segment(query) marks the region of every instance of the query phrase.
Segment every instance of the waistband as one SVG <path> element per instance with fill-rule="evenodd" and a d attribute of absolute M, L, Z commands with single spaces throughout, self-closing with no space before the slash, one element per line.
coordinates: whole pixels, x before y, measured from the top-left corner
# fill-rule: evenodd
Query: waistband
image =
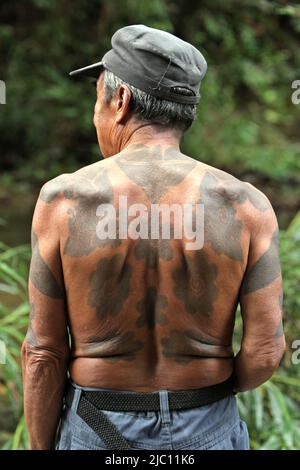
<path fill-rule="evenodd" d="M 95 389 L 80 387 L 70 382 L 68 386 L 65 398 L 67 406 L 71 408 L 74 397 L 76 388 L 81 390 L 81 396 L 99 410 L 118 411 L 159 411 L 161 408 L 161 395 L 159 391 L 151 392 L 143 392 L 121 391 L 110 389 Z M 211 404 L 228 396 L 234 394 L 233 391 L 234 380 L 232 375 L 228 379 L 223 382 L 210 386 L 197 389 L 174 391 L 166 391 L 170 410 L 178 410 L 198 407 Z"/>

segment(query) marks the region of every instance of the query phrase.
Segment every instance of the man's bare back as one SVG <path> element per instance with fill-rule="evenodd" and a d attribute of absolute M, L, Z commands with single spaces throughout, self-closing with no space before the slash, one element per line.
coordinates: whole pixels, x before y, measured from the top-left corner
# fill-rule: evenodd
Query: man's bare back
<path fill-rule="evenodd" d="M 176 390 L 202 387 L 221 382 L 230 376 L 233 370 L 232 336 L 240 289 L 246 269 L 252 228 L 256 214 L 270 211 L 270 204 L 264 195 L 250 185 L 242 182 L 224 172 L 194 160 L 171 147 L 132 145 L 113 157 L 83 168 L 73 174 L 60 176 L 45 185 L 40 196 L 40 202 L 56 213 L 59 232 L 63 279 L 58 280 L 48 273 L 48 295 L 58 298 L 66 291 L 66 303 L 72 348 L 69 369 L 73 381 L 84 386 L 146 391 L 164 388 Z M 150 211 L 151 204 L 204 204 L 204 247 L 196 250 L 186 250 L 184 239 L 134 239 L 99 240 L 96 230 L 99 219 L 96 214 L 99 204 L 113 204 L 116 208 L 120 194 L 127 197 L 128 204 L 139 203 L 146 205 Z M 43 257 L 43 246 L 38 246 L 41 256 L 31 268 L 32 289 L 42 290 L 38 283 L 44 283 L 45 269 L 39 262 Z M 253 281 L 250 276 L 249 282 L 244 282 L 243 292 L 259 288 L 259 278 Z M 56 328 L 64 328 L 65 319 L 57 314 Z M 275 279 L 278 275 L 279 263 L 274 259 L 274 272 L 269 274 Z"/>
<path fill-rule="evenodd" d="M 72 174 L 62 175 L 44 185 L 35 208 L 32 224 L 32 253 L 29 281 L 30 321 L 27 335 L 22 348 L 25 417 L 31 449 L 53 449 L 62 412 L 68 371 L 75 385 L 137 392 L 196 389 L 223 382 L 234 373 L 234 391 L 250 390 L 268 380 L 279 365 L 285 346 L 282 324 L 282 288 L 278 248 L 278 226 L 275 214 L 267 198 L 256 189 L 226 173 L 183 155 L 180 150 L 181 138 L 197 117 L 196 107 L 200 99 L 199 88 L 207 68 L 205 58 L 194 46 L 166 32 L 141 25 L 132 25 L 120 29 L 112 36 L 112 47 L 100 62 L 72 71 L 72 76 L 93 76 L 97 81 L 93 121 L 101 154 L 105 160 L 83 168 Z M 233 356 L 232 339 L 236 308 L 240 304 L 243 326 L 240 350 Z M 170 208 L 170 221 L 156 219 L 156 229 L 162 227 L 160 236 L 152 236 L 152 208 Z M 179 223 L 173 207 L 193 208 L 187 218 L 191 230 L 178 235 Z M 103 221 L 114 219 L 119 236 L 103 237 Z M 198 208 L 203 223 L 196 249 L 190 236 L 198 222 Z M 128 237 L 123 234 L 124 199 L 128 208 Z M 162 232 L 168 227 L 172 230 L 169 237 Z M 151 229 L 143 223 L 150 218 Z"/>

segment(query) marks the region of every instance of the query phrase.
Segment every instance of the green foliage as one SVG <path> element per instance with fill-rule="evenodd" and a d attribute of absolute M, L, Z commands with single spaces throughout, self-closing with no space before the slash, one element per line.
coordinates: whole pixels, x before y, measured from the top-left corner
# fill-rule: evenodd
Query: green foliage
<path fill-rule="evenodd" d="M 29 307 L 27 297 L 27 276 L 30 251 L 29 246 L 26 245 L 14 248 L 10 248 L 1 243 L 0 248 L 0 338 L 6 345 L 6 363 L 0 366 L 0 446 L 2 445 L 6 448 L 16 449 L 28 447 L 27 436 L 23 416 L 22 391 L 22 381 L 20 359 L 20 349 L 24 336 L 28 321 Z M 14 429 L 14 433 L 8 433 Z"/>
<path fill-rule="evenodd" d="M 258 450 L 288 450 L 299 449 L 300 445 L 300 412 L 299 408 L 300 400 L 300 378 L 294 380 L 289 388 L 295 388 L 294 399 L 288 394 L 284 375 L 279 374 L 272 377 L 272 379 L 253 391 L 244 393 L 238 396 L 238 403 L 241 416 L 247 423 L 249 431 L 251 448 Z"/>
<path fill-rule="evenodd" d="M 281 234 L 281 256 L 282 272 L 284 283 L 284 294 L 285 320 L 290 325 L 288 329 L 292 331 L 292 322 L 297 331 L 300 331 L 300 319 L 298 313 L 300 310 L 300 213 L 298 213 L 291 223 L 287 230 Z"/>
<path fill-rule="evenodd" d="M 88 2 L 81 0 L 30 0 L 25 2 L 3 1 L 0 13 L 0 51 L 2 59 L 2 74 L 7 86 L 7 104 L 1 107 L 0 120 L 0 142 L 2 153 L 0 167 L 12 171 L 15 178 L 44 181 L 62 172 L 72 171 L 100 157 L 92 122 L 95 93 L 94 87 L 88 83 L 74 83 L 67 77 L 70 70 L 100 59 L 110 46 L 110 37 L 116 29 L 128 24 L 141 23 L 167 30 L 191 42 L 202 50 L 208 61 L 208 73 L 201 87 L 203 97 L 199 107 L 199 119 L 185 138 L 184 149 L 190 155 L 214 165 L 239 171 L 257 171 L 277 179 L 294 177 L 300 167 L 298 130 L 299 126 L 299 108 L 291 103 L 292 81 L 298 79 L 300 52 L 298 45 L 300 26 L 300 6 L 265 0 L 245 2 L 214 0 L 202 0 L 190 8 L 188 3 L 182 0 L 154 0 L 148 3 L 137 0 L 92 0 Z"/>

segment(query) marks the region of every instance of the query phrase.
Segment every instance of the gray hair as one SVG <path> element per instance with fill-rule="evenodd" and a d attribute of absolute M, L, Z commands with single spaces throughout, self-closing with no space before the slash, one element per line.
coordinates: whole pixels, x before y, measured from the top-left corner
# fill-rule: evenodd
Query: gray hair
<path fill-rule="evenodd" d="M 106 102 L 109 103 L 114 95 L 118 87 L 122 84 L 127 86 L 132 93 L 130 105 L 133 114 L 140 120 L 165 127 L 176 128 L 184 132 L 190 127 L 197 116 L 197 110 L 196 105 L 182 104 L 154 97 L 139 89 L 133 86 L 128 84 L 111 72 L 106 69 L 104 72 L 104 85 Z M 184 89 L 178 89 L 178 91 L 185 95 L 193 93 L 190 90 Z"/>

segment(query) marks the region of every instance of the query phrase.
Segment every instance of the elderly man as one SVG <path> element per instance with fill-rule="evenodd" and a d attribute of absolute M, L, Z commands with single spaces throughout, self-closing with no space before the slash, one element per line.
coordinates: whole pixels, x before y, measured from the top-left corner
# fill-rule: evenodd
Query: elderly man
<path fill-rule="evenodd" d="M 32 222 L 32 254 L 29 285 L 31 312 L 29 329 L 22 348 L 23 360 L 25 414 L 32 449 L 248 449 L 247 425 L 240 419 L 235 398 L 236 392 L 252 389 L 269 379 L 280 362 L 285 346 L 282 324 L 282 292 L 278 245 L 278 224 L 270 202 L 260 191 L 225 172 L 184 155 L 180 150 L 181 137 L 195 119 L 200 85 L 207 68 L 205 58 L 195 47 L 168 33 L 141 25 L 132 25 L 119 30 L 112 36 L 112 49 L 97 63 L 72 72 L 72 76 L 89 76 L 97 78 L 97 97 L 93 119 L 103 159 L 71 174 L 63 174 L 45 184 L 40 193 Z M 234 356 L 231 342 L 238 303 L 242 309 L 243 333 L 240 351 Z"/>

